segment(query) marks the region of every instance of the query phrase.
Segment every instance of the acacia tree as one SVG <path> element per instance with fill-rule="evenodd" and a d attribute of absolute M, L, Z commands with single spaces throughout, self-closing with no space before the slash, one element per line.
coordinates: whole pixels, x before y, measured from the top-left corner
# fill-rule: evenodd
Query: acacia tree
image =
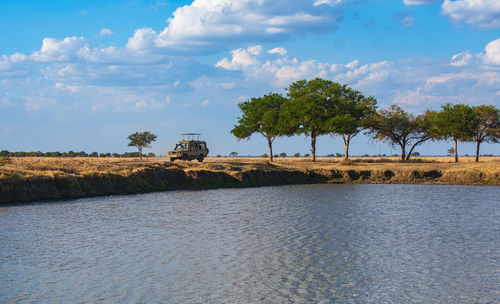
<path fill-rule="evenodd" d="M 397 105 L 393 105 L 387 109 L 380 110 L 374 115 L 366 121 L 366 125 L 375 138 L 381 141 L 385 141 L 394 146 L 399 146 L 401 150 L 401 160 L 409 160 L 412 152 L 419 145 L 432 138 L 432 133 L 429 132 L 429 126 L 435 115 L 430 111 L 423 115 L 418 117 L 405 111 Z M 412 146 L 407 155 L 406 151 L 408 146 Z"/>
<path fill-rule="evenodd" d="M 267 139 L 269 151 L 269 158 L 272 163 L 273 159 L 272 144 L 276 137 L 281 135 L 279 120 L 280 112 L 281 107 L 286 98 L 279 94 L 275 93 L 270 93 L 262 97 L 254 98 L 248 101 L 238 104 L 242 114 L 238 122 L 230 132 L 239 139 L 248 138 L 255 133 L 259 133 Z"/>
<path fill-rule="evenodd" d="M 346 85 L 332 84 L 329 92 L 334 103 L 334 115 L 329 118 L 326 124 L 328 130 L 333 134 L 341 136 L 343 140 L 345 149 L 344 159 L 347 160 L 349 156 L 349 146 L 351 139 L 359 133 L 364 127 L 364 121 L 376 113 L 376 99 L 373 97 L 366 97 L 356 90 L 350 88 Z"/>
<path fill-rule="evenodd" d="M 473 111 L 474 111 L 477 117 L 479 122 L 477 127 L 474 133 L 473 139 L 476 143 L 476 157 L 475 162 L 479 162 L 479 154 L 480 144 L 483 142 L 498 143 L 500 136 L 500 113 L 499 109 L 492 105 L 481 105 L 479 106 L 473 107 Z"/>
<path fill-rule="evenodd" d="M 471 106 L 463 104 L 457 104 L 453 105 L 449 103 L 442 106 L 442 110 L 437 114 L 436 121 L 437 131 L 440 136 L 446 139 L 452 138 L 454 142 L 454 146 L 455 162 L 458 162 L 457 141 L 472 141 L 475 135 L 475 131 L 478 129 L 479 121 L 478 117 Z"/>
<path fill-rule="evenodd" d="M 146 132 L 137 132 L 130 135 L 126 138 L 130 141 L 128 145 L 129 146 L 134 146 L 138 148 L 140 159 L 142 159 L 142 149 L 145 148 L 150 148 L 152 142 L 156 141 L 157 137 L 158 136 L 148 131 L 144 131 Z"/>
<path fill-rule="evenodd" d="M 331 91 L 337 89 L 332 81 L 325 80 L 320 78 L 316 78 L 308 81 L 302 79 L 293 83 L 287 88 L 288 98 L 282 106 L 281 117 L 281 129 L 283 133 L 288 136 L 299 134 L 304 134 L 311 137 L 311 147 L 312 161 L 315 162 L 316 158 L 316 140 L 317 136 L 329 133 L 326 124 L 326 123 L 333 113 L 333 102 L 331 98 Z"/>

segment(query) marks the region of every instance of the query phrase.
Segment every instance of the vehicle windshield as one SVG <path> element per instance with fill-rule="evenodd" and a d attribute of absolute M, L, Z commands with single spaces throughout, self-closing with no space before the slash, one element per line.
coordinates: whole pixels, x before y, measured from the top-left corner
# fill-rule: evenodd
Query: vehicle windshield
<path fill-rule="evenodd" d="M 176 146 L 174 150 L 179 150 L 188 149 L 189 147 L 190 146 L 186 143 L 179 143 L 177 144 L 176 145 Z"/>

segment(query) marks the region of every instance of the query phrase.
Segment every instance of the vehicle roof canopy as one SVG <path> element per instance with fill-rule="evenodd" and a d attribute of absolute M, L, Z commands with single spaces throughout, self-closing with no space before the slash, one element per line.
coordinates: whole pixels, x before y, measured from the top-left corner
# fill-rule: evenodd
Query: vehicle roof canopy
<path fill-rule="evenodd" d="M 202 133 L 183 133 L 179 135 L 183 136 L 182 137 L 182 141 L 188 140 L 186 141 L 195 140 L 200 140 L 201 134 Z"/>

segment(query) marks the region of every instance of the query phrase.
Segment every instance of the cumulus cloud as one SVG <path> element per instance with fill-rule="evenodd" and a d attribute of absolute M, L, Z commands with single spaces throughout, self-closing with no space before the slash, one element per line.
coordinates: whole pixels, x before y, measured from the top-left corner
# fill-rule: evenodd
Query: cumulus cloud
<path fill-rule="evenodd" d="M 195 0 L 191 4 L 178 8 L 168 20 L 168 26 L 159 33 L 149 28 L 139 29 L 129 41 L 127 48 L 152 52 L 159 51 L 201 53 L 219 50 L 230 44 L 263 41 L 275 41 L 288 39 L 293 35 L 334 31 L 342 19 L 345 0 L 291 0 L 287 1 L 261 0 Z"/>
<path fill-rule="evenodd" d="M 114 34 L 115 33 L 111 30 L 106 28 L 102 28 L 104 29 L 101 29 L 100 34 L 101 37 L 108 36 L 110 36 Z"/>
<path fill-rule="evenodd" d="M 496 29 L 500 28 L 500 1 L 496 0 L 458 0 L 454 1 L 448 0 L 444 0 L 443 4 L 441 5 L 442 13 L 448 16 L 452 21 L 457 23 L 462 22 L 476 26 L 481 29 Z"/>
<path fill-rule="evenodd" d="M 467 51 L 453 56 L 449 61 L 433 59 L 408 59 L 395 62 L 383 61 L 363 64 L 358 59 L 347 63 L 337 63 L 321 62 L 313 60 L 301 60 L 288 56 L 286 52 L 277 58 L 268 51 L 255 55 L 245 64 L 239 63 L 242 53 L 246 56 L 251 56 L 246 49 L 239 49 L 231 53 L 231 58 L 224 58 L 216 64 L 219 68 L 242 72 L 245 83 L 257 82 L 270 84 L 277 89 L 287 87 L 291 82 L 301 79 L 309 79 L 320 77 L 347 84 L 368 94 L 376 96 L 381 104 L 399 103 L 407 105 L 411 109 L 421 110 L 430 107 L 435 107 L 446 102 L 491 103 L 497 94 L 500 83 L 500 70 L 496 69 L 486 71 L 482 68 L 488 59 L 491 65 L 497 58 L 497 41 L 493 42 L 487 45 L 486 54 L 472 54 Z"/>
<path fill-rule="evenodd" d="M 499 65 L 500 65 L 500 39 L 497 39 L 487 44 L 485 48 L 485 54 L 483 58 L 484 62 L 488 64 Z"/>

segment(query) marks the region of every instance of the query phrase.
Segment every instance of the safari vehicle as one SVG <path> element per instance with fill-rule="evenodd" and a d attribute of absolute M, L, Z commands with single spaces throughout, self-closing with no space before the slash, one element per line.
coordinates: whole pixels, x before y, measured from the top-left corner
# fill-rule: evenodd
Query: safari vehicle
<path fill-rule="evenodd" d="M 207 147 L 206 142 L 200 139 L 201 134 L 197 133 L 184 133 L 186 134 L 181 134 L 183 138 L 178 142 L 173 150 L 168 152 L 168 156 L 172 162 L 176 160 L 193 160 L 197 159 L 200 163 L 208 155 L 209 151 Z"/>

